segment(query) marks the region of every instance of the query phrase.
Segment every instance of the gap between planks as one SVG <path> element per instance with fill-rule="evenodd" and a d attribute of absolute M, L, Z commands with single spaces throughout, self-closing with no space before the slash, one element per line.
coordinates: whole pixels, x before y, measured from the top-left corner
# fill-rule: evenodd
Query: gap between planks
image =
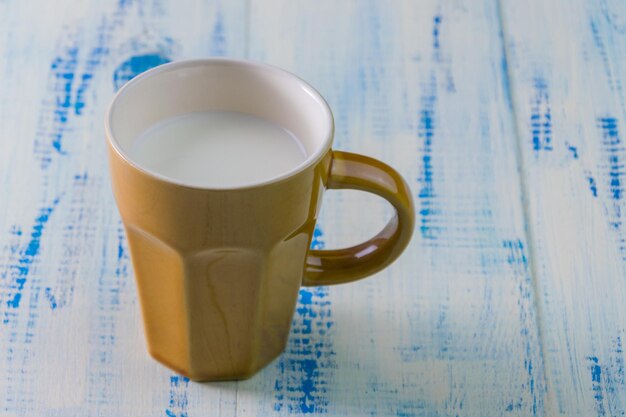
<path fill-rule="evenodd" d="M 544 402 L 544 413 L 549 416 L 554 415 L 555 406 L 553 397 L 549 388 L 550 384 L 549 377 L 552 375 L 550 365 L 546 359 L 546 347 L 543 322 L 544 317 L 543 304 L 539 288 L 539 276 L 536 261 L 537 257 L 536 240 L 536 235 L 531 217 L 529 198 L 529 187 L 526 178 L 526 171 L 524 161 L 521 127 L 519 121 L 515 97 L 514 76 L 510 67 L 510 52 L 507 42 L 509 38 L 502 8 L 502 0 L 495 0 L 500 31 L 503 76 L 506 84 L 506 96 L 511 112 L 514 134 L 516 167 L 520 184 L 524 231 L 524 236 L 528 246 L 528 272 L 531 276 L 533 303 L 535 311 L 535 322 L 539 344 L 541 364 L 544 370 L 545 385 Z"/>

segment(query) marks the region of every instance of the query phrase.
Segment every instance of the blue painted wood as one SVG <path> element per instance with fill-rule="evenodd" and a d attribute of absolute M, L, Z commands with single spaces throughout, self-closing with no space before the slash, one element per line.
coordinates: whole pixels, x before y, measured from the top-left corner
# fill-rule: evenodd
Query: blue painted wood
<path fill-rule="evenodd" d="M 192 385 L 147 358 L 145 350 L 128 251 L 109 187 L 102 127 L 103 113 L 115 90 L 125 81 L 156 64 L 187 56 L 218 54 L 242 56 L 245 46 L 233 22 L 244 22 L 245 6 L 242 2 L 192 4 L 192 9 L 156 2 L 57 2 L 53 4 L 0 2 L 0 51 L 8 58 L 2 62 L 0 90 L 7 105 L 1 107 L 0 183 L 2 188 L 0 231 L 0 313 L 2 320 L 0 331 L 0 407 L 2 415 L 192 415 L 219 407 L 222 416 L 234 415 L 234 390 L 228 387 Z"/>
<path fill-rule="evenodd" d="M 318 87 L 334 110 L 337 124 L 336 147 L 366 153 L 389 162 L 411 180 L 419 216 L 415 240 L 404 257 L 391 268 L 364 282 L 335 288 L 311 298 L 312 304 L 295 320 L 298 325 L 313 316 L 310 339 L 320 347 L 298 353 L 298 361 L 286 368 L 283 361 L 266 369 L 259 377 L 239 384 L 237 407 L 257 415 L 306 414 L 310 411 L 331 415 L 544 415 L 545 382 L 538 339 L 516 156 L 516 142 L 500 28 L 496 2 L 394 2 L 393 8 L 386 2 L 258 2 L 251 2 L 250 57 L 272 62 L 294 71 Z M 325 244 L 334 247 L 360 240 L 373 232 L 369 225 L 388 215 L 383 205 L 369 205 L 363 196 L 328 193 L 321 222 Z M 297 325 L 289 347 L 303 346 Z M 333 322 L 327 333 L 318 332 L 325 319 Z"/>
<path fill-rule="evenodd" d="M 623 301 L 626 296 L 625 242 L 626 232 L 623 227 L 625 135 L 626 108 L 622 84 L 626 76 L 626 2 L 607 0 L 590 2 L 578 1 L 531 1 L 523 3 L 504 0 L 502 9 L 509 69 L 512 79 L 514 102 L 527 199 L 527 213 L 534 244 L 531 253 L 541 315 L 540 325 L 549 391 L 548 411 L 550 415 L 619 416 L 626 414 L 626 392 L 623 344 L 626 309 Z"/>
<path fill-rule="evenodd" d="M 533 7 L 493 0 L 359 1 L 215 0 L 211 1 L 125 0 L 106 2 L 4 1 L 0 8 L 0 160 L 0 414 L 56 416 L 112 415 L 221 416 L 313 415 L 352 416 L 619 415 L 623 410 L 622 296 L 624 292 L 621 230 L 623 97 L 621 91 L 623 43 L 621 3 L 604 0 L 595 5 L 578 0 L 571 11 L 564 2 L 533 2 Z M 386 161 L 405 175 L 414 191 L 418 220 L 414 240 L 401 260 L 371 279 L 342 287 L 302 289 L 286 352 L 254 378 L 241 382 L 196 384 L 156 364 L 146 354 L 129 253 L 109 187 L 102 128 L 103 111 L 116 90 L 135 75 L 165 61 L 198 56 L 246 57 L 286 67 L 312 83 L 328 100 L 336 115 L 336 148 L 368 154 Z M 372 236 L 392 212 L 382 201 L 355 191 L 328 193 L 313 245 L 334 248 Z"/>

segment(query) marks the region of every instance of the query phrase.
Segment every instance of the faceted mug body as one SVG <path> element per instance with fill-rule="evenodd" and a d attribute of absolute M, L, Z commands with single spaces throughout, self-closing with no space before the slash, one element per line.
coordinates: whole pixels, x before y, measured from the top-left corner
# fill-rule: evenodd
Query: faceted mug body
<path fill-rule="evenodd" d="M 148 348 L 154 358 L 171 368 L 195 380 L 246 379 L 273 359 L 284 349 L 302 280 L 305 263 L 328 171 L 330 154 L 296 175 L 283 181 L 262 186 L 238 190 L 201 190 L 171 184 L 145 174 L 126 162 L 114 149 L 109 148 L 113 188 L 129 242 L 143 316 Z"/>

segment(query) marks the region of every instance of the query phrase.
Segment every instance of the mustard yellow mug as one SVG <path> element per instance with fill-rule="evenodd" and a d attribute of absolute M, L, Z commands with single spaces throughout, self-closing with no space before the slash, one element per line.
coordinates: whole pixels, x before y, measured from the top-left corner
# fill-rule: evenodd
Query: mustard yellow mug
<path fill-rule="evenodd" d="M 331 149 L 334 126 L 331 111 L 319 93 L 304 81 L 286 71 L 267 65 L 232 59 L 198 59 L 165 64 L 139 75 L 119 90 L 107 112 L 105 125 L 113 190 L 129 243 L 142 311 L 149 352 L 157 361 L 194 380 L 223 380 L 248 378 L 274 359 L 285 347 L 300 286 L 330 285 L 349 282 L 371 275 L 393 262 L 409 243 L 414 227 L 414 210 L 410 190 L 403 178 L 392 168 L 372 158 Z M 293 132 L 309 149 L 304 162 L 271 179 L 242 186 L 204 188 L 168 177 L 143 166 L 130 156 L 129 148 L 136 137 L 160 121 L 173 116 L 213 110 L 239 112 L 267 120 Z M 369 241 L 350 248 L 335 250 L 310 250 L 311 241 L 324 189 L 356 189 L 376 194 L 391 202 L 396 213 L 383 230 Z"/>

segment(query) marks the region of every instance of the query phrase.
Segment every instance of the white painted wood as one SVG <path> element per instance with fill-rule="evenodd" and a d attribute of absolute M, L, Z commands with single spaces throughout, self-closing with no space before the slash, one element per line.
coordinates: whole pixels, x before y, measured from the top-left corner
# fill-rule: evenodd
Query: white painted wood
<path fill-rule="evenodd" d="M 304 77 L 320 90 L 334 110 L 337 127 L 336 148 L 377 156 L 397 168 L 409 179 L 417 201 L 418 223 L 414 242 L 399 262 L 377 276 L 355 284 L 311 292 L 311 304 L 296 313 L 291 340 L 285 354 L 257 378 L 239 384 L 237 407 L 239 415 L 300 415 L 310 411 L 343 416 L 484 415 L 542 415 L 545 388 L 537 334 L 516 158 L 516 144 L 502 63 L 502 43 L 496 3 L 489 1 L 446 2 L 428 1 L 368 2 L 356 1 L 275 1 L 251 2 L 250 57 L 278 64 Z M 320 227 L 328 247 L 361 240 L 373 232 L 370 223 L 382 223 L 384 204 L 370 206 L 356 194 L 327 193 Z"/>
<path fill-rule="evenodd" d="M 249 0 L 195 1 L 41 2 L 0 0 L 0 149 L 0 415 L 83 416 L 87 415 L 250 416 L 318 414 L 345 416 L 544 415 L 545 386 L 517 165 L 515 133 L 496 1 L 328 1 Z M 146 354 L 128 253 L 109 187 L 101 117 L 115 89 L 138 72 L 170 59 L 214 55 L 248 57 L 289 68 L 318 88 L 336 111 L 336 148 L 368 154 L 388 162 L 406 176 L 415 194 L 419 220 L 414 240 L 404 256 L 389 269 L 356 285 L 302 290 L 287 352 L 253 379 L 240 383 L 195 384 L 154 363 Z M 382 226 L 391 212 L 383 202 L 356 192 L 328 193 L 314 245 L 331 247 L 364 240 Z M 592 214 L 601 222 L 604 211 Z"/>
<path fill-rule="evenodd" d="M 209 54 L 242 56 L 246 46 L 238 30 L 246 12 L 245 2 L 195 2 L 192 7 L 170 2 L 24 2 L 0 2 L 0 51 L 5 58 L 0 64 L 0 142 L 0 237 L 0 415 L 64 416 L 163 415 L 178 416 L 205 415 L 208 410 L 219 410 L 219 415 L 234 416 L 235 387 L 227 384 L 206 385 L 192 384 L 147 357 L 127 248 L 109 187 L 102 123 L 104 111 L 116 88 L 133 75 L 168 59 Z"/>
<path fill-rule="evenodd" d="M 527 195 L 527 208 L 534 245 L 532 255 L 540 302 L 542 339 L 550 397 L 550 415 L 577 416 L 620 416 L 626 413 L 623 342 L 626 316 L 625 287 L 626 231 L 622 222 L 626 207 L 624 192 L 626 123 L 623 83 L 626 78 L 626 3 L 619 1 L 549 1 L 534 0 L 526 2 L 503 1 L 502 6 L 514 100 Z"/>

